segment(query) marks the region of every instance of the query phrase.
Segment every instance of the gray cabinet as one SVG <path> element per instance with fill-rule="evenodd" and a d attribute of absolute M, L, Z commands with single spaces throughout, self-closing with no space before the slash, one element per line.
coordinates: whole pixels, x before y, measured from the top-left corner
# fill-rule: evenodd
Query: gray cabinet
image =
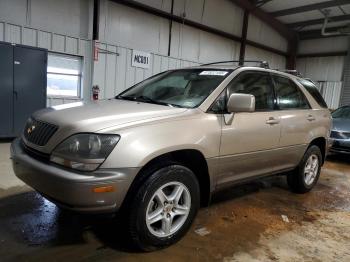
<path fill-rule="evenodd" d="M 13 45 L 6 43 L 0 43 L 0 137 L 12 137 L 20 135 L 27 119 L 35 111 L 46 107 L 47 63 L 47 50 L 19 45 Z"/>

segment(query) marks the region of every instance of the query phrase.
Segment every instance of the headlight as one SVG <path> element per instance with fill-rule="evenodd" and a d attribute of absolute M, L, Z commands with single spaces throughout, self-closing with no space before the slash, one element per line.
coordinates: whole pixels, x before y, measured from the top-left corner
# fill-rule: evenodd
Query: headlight
<path fill-rule="evenodd" d="M 106 159 L 120 139 L 120 135 L 94 134 L 77 134 L 70 137 L 57 146 L 53 152 L 50 158 L 51 161 L 64 166 L 83 171 L 91 171 L 96 169 Z"/>

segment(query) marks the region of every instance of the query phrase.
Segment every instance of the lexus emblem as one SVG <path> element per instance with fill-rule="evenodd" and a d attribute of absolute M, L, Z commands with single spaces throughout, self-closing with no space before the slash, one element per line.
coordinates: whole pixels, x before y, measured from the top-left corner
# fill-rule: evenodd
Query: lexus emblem
<path fill-rule="evenodd" d="M 30 134 L 34 131 L 36 127 L 34 126 L 36 125 L 33 125 L 27 129 L 27 133 Z"/>

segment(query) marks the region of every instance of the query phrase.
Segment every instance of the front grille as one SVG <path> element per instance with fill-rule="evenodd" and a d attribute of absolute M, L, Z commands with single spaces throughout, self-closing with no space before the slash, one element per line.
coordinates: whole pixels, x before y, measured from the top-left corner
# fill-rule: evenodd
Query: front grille
<path fill-rule="evenodd" d="M 30 118 L 27 122 L 24 131 L 24 136 L 26 140 L 36 145 L 40 146 L 44 146 L 58 129 L 59 128 L 55 125 L 40 121 Z"/>
<path fill-rule="evenodd" d="M 350 139 L 350 133 L 348 132 L 344 132 L 332 131 L 331 134 L 331 138 L 338 139 Z"/>
<path fill-rule="evenodd" d="M 43 162 L 48 162 L 50 158 L 50 155 L 36 150 L 27 146 L 22 140 L 21 143 L 23 149 L 27 154 L 36 159 Z"/>

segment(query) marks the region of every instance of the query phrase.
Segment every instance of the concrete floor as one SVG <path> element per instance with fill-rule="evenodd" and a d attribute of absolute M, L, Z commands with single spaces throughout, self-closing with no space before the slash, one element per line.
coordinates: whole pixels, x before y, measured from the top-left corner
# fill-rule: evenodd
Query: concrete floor
<path fill-rule="evenodd" d="M 289 192 L 283 177 L 269 178 L 245 185 L 236 187 L 216 195 L 211 206 L 201 210 L 190 231 L 179 243 L 166 249 L 151 253 L 134 253 L 124 245 L 117 219 L 83 216 L 59 210 L 56 206 L 43 198 L 17 180 L 12 173 L 9 158 L 9 143 L 0 143 L 0 261 L 24 260 L 29 261 L 94 261 L 100 260 L 137 261 L 296 261 L 350 261 L 350 157 L 330 156 L 323 169 L 319 183 L 312 192 L 304 195 L 297 195 Z M 211 233 L 205 236 L 198 235 L 193 231 L 204 226 Z M 284 221 L 280 215 L 287 215 L 289 223 Z"/>

